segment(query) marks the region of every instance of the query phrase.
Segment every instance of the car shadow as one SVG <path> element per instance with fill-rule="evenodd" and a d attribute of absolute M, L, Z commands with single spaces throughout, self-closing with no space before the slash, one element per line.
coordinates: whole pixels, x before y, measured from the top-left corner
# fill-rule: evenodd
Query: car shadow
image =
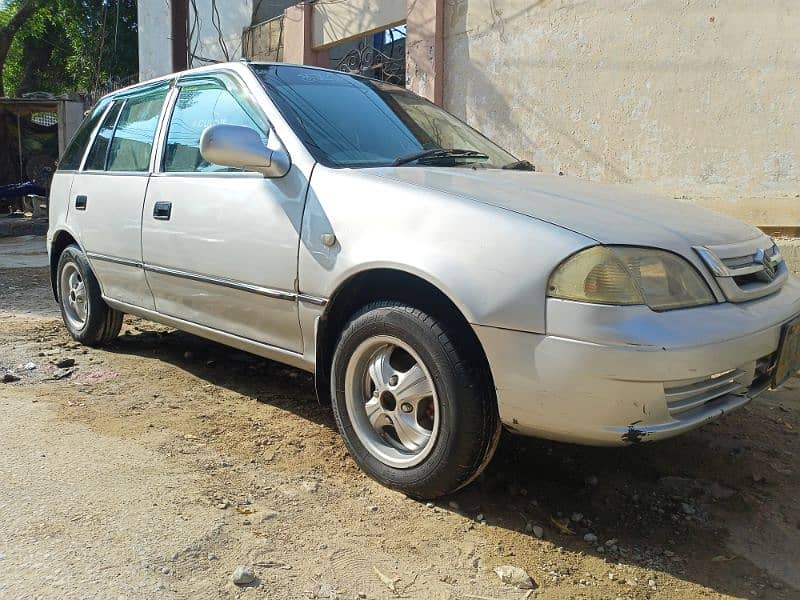
<path fill-rule="evenodd" d="M 211 384 L 291 412 L 305 419 L 335 431 L 336 425 L 330 409 L 320 405 L 316 398 L 313 374 L 181 331 L 142 321 L 136 320 L 133 328 L 127 326 L 123 334 L 102 349 L 111 352 L 157 359 L 180 368 Z"/>
<path fill-rule="evenodd" d="M 680 580 L 693 582 L 727 595 L 767 598 L 789 598 L 796 594 L 786 570 L 766 573 L 764 561 L 735 554 L 726 545 L 730 527 L 758 529 L 767 502 L 797 492 L 797 475 L 776 478 L 768 465 L 778 459 L 772 445 L 780 431 L 765 427 L 764 408 L 751 406 L 720 421 L 672 440 L 626 448 L 592 448 L 521 437 L 504 432 L 496 455 L 482 476 L 466 489 L 436 502 L 439 509 L 458 513 L 471 520 L 480 533 L 522 562 L 537 544 L 548 544 L 556 551 L 576 555 L 593 555 L 606 562 L 609 570 L 633 564 L 653 573 L 657 582 L 664 573 Z M 336 426 L 330 409 L 317 403 L 311 374 L 184 333 L 137 321 L 135 328 L 106 348 L 111 352 L 154 357 L 192 373 L 202 380 L 287 411 L 335 431 Z M 782 462 L 791 465 L 800 448 L 796 435 L 782 437 Z M 632 593 L 621 574 L 620 596 Z M 787 534 L 796 537 L 800 519 L 796 518 Z M 790 566 L 798 554 L 783 557 Z M 649 582 L 637 583 L 649 594 Z"/>

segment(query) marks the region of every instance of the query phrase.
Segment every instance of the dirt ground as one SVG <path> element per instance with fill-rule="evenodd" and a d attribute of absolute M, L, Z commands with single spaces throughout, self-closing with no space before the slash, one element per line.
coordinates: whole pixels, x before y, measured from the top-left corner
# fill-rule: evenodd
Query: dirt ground
<path fill-rule="evenodd" d="M 800 598 L 800 381 L 794 379 L 781 391 L 766 394 L 742 410 L 681 438 L 639 448 L 591 449 L 506 435 L 485 475 L 461 493 L 434 504 L 421 503 L 385 489 L 360 473 L 339 439 L 330 410 L 317 404 L 309 374 L 137 319 L 126 318 L 123 335 L 106 350 L 78 347 L 66 334 L 53 301 L 46 267 L 0 268 L 0 376 L 11 371 L 20 381 L 0 385 L 0 598 L 325 598 L 524 599 L 527 592 L 502 583 L 492 569 L 507 564 L 525 569 L 537 583 L 536 598 Z M 235 587 L 230 578 L 237 565 L 252 565 L 258 579 L 249 587 Z M 73 366 L 56 367 L 63 358 L 76 361 Z M 596 545 L 584 540 L 587 533 L 598 537 Z"/>

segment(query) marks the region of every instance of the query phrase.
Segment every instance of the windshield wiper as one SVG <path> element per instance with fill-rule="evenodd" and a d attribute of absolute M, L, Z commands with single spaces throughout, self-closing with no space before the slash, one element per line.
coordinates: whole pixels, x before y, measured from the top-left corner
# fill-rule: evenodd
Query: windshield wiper
<path fill-rule="evenodd" d="M 502 169 L 511 170 L 535 171 L 535 166 L 527 160 L 519 160 L 502 166 Z"/>
<path fill-rule="evenodd" d="M 399 157 L 392 162 L 393 166 L 397 166 L 427 158 L 433 159 L 444 158 L 462 158 L 489 159 L 488 155 L 474 150 L 460 149 L 450 149 L 436 148 L 421 151 Z"/>

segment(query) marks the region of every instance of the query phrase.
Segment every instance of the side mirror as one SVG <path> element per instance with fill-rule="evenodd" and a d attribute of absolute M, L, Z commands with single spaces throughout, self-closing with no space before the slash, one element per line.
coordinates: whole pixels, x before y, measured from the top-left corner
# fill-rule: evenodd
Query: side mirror
<path fill-rule="evenodd" d="M 200 140 L 200 153 L 205 160 L 215 164 L 258 172 L 269 178 L 279 178 L 287 174 L 292 163 L 288 154 L 283 148 L 274 150 L 266 147 L 257 131 L 247 127 L 221 124 L 208 127 L 202 133 Z"/>

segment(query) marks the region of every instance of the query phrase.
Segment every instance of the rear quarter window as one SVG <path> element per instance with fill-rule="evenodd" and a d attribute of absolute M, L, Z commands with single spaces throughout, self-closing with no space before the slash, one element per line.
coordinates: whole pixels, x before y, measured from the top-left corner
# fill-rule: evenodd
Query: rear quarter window
<path fill-rule="evenodd" d="M 97 133 L 84 165 L 84 170 L 97 170 L 101 171 L 105 169 L 108 152 L 108 148 L 116 125 L 120 110 L 125 102 L 119 99 L 115 104 L 107 113 Z"/>
<path fill-rule="evenodd" d="M 110 99 L 102 99 L 83 121 L 74 135 L 66 149 L 58 165 L 58 170 L 77 170 L 85 153 L 86 148 L 90 140 L 91 135 L 108 106 Z"/>

